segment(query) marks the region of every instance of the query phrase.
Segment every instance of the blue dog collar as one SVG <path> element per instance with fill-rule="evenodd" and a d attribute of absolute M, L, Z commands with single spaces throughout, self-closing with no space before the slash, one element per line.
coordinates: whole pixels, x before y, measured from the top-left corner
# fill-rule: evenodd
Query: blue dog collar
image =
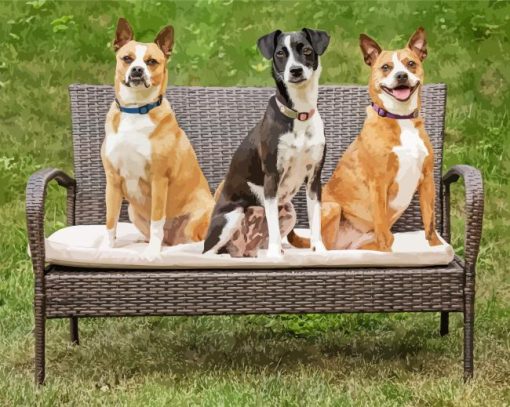
<path fill-rule="evenodd" d="M 164 96 L 160 95 L 157 101 L 152 103 L 148 104 L 138 107 L 122 107 L 119 102 L 116 98 L 115 101 L 120 111 L 125 113 L 134 114 L 147 114 L 153 109 L 160 106 L 162 102 L 163 97 Z"/>

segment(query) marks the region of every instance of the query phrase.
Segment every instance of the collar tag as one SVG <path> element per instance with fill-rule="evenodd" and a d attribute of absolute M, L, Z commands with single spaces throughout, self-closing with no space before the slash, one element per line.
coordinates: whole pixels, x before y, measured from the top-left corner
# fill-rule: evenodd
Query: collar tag
<path fill-rule="evenodd" d="M 300 112 L 299 114 L 298 112 L 297 119 L 301 121 L 305 121 L 308 120 L 309 116 L 309 113 L 305 112 Z"/>

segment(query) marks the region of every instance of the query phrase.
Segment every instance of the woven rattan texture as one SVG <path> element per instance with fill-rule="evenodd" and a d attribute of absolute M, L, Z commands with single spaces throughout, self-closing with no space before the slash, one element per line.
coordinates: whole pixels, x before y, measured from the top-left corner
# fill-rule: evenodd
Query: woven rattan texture
<path fill-rule="evenodd" d="M 124 273 L 117 270 L 99 271 L 84 269 L 72 271 L 64 267 L 56 267 L 46 275 L 46 310 L 48 317 L 86 316 L 157 315 L 196 315 L 219 314 L 363 312 L 424 311 L 461 311 L 463 307 L 463 269 L 454 261 L 449 266 L 418 269 L 303 270 L 217 271 L 156 271 L 132 270 Z"/>
<path fill-rule="evenodd" d="M 274 88 L 236 88 L 170 87 L 167 94 L 180 124 L 193 144 L 201 166 L 213 190 L 225 175 L 233 153 L 247 133 L 262 116 L 269 98 L 274 92 Z M 72 85 L 70 89 L 73 129 L 74 155 L 74 169 L 77 186 L 75 224 L 104 224 L 105 214 L 104 194 L 105 180 L 100 157 L 100 148 L 104 135 L 104 124 L 106 113 L 115 97 L 112 86 Z M 322 180 L 328 180 L 342 153 L 359 133 L 366 115 L 366 107 L 369 102 L 367 88 L 362 86 L 324 86 L 320 88 L 319 110 L 324 121 L 328 149 Z M 442 84 L 424 85 L 422 97 L 422 111 L 435 153 L 435 167 L 437 218 L 438 229 L 441 230 L 441 201 L 439 197 L 441 173 L 446 87 Z M 423 229 L 417 198 L 394 227 L 395 231 Z M 299 226 L 307 227 L 306 204 L 303 190 L 293 199 L 297 209 Z M 120 219 L 127 220 L 125 205 Z"/>
<path fill-rule="evenodd" d="M 437 225 L 446 239 L 450 240 L 450 187 L 461 178 L 465 185 L 465 220 L 464 261 L 458 258 L 448 266 L 421 268 L 258 270 L 99 270 L 58 266 L 45 266 L 44 213 L 47 184 L 54 180 L 67 189 L 67 216 L 69 224 L 100 223 L 104 221 L 104 177 L 99 152 L 104 133 L 104 117 L 113 97 L 113 89 L 107 86 L 74 85 L 70 88 L 72 107 L 76 181 L 58 169 L 40 169 L 29 178 L 26 190 L 27 231 L 34 272 L 34 311 L 35 379 L 38 384 L 44 383 L 45 367 L 46 318 L 70 317 L 70 338 L 72 343 L 79 343 L 78 318 L 90 316 L 192 315 L 354 312 L 441 311 L 440 335 L 448 334 L 448 312 L 461 311 L 464 315 L 464 376 L 466 380 L 473 376 L 474 304 L 476 265 L 482 229 L 484 198 L 482 175 L 476 168 L 460 164 L 451 168 L 440 183 L 444 117 L 446 90 L 444 85 L 429 85 L 425 87 L 423 97 L 423 116 L 436 153 L 435 172 L 437 189 L 442 188 L 438 197 L 438 212 L 444 220 Z M 193 143 L 205 173 L 214 189 L 225 172 L 232 153 L 246 133 L 260 117 L 273 89 L 223 88 L 190 88 L 178 87 L 169 89 L 169 96 L 181 124 Z M 342 86 L 321 88 L 320 110 L 325 121 L 329 149 L 324 174 L 325 179 L 329 176 L 341 153 L 358 133 L 363 123 L 368 97 L 365 87 Z M 415 200 L 399 223 L 399 230 L 421 229 L 421 221 Z M 296 199 L 302 222 L 304 201 L 301 195 Z"/>

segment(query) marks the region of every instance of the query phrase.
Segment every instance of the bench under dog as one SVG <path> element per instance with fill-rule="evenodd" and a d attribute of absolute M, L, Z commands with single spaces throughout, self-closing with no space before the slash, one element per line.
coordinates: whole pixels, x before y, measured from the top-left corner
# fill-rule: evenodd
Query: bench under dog
<path fill-rule="evenodd" d="M 35 276 L 35 381 L 40 384 L 45 380 L 45 328 L 47 318 L 70 318 L 71 342 L 79 344 L 78 319 L 84 317 L 315 313 L 392 312 L 437 312 L 441 313 L 440 336 L 448 333 L 449 312 L 462 312 L 464 316 L 464 379 L 473 376 L 473 349 L 475 270 L 481 235 L 484 201 L 482 178 L 478 169 L 465 165 L 454 166 L 442 177 L 442 166 L 446 96 L 446 86 L 442 84 L 425 85 L 422 94 L 422 113 L 435 152 L 436 226 L 445 243 L 441 253 L 410 252 L 378 253 L 369 261 L 359 254 L 337 254 L 345 258 L 331 260 L 302 256 L 306 261 L 291 261 L 287 264 L 239 264 L 224 258 L 211 269 L 192 260 L 200 255 L 192 252 L 184 261 L 171 264 L 172 255 L 166 256 L 170 264 L 147 267 L 133 259 L 115 264 L 113 260 L 105 262 L 83 254 L 83 247 L 73 250 L 71 229 L 57 232 L 46 240 L 44 233 L 44 209 L 47 184 L 54 179 L 67 190 L 67 224 L 95 234 L 105 222 L 105 180 L 99 149 L 104 136 L 104 119 L 115 93 L 111 86 L 72 85 L 70 89 L 74 154 L 74 179 L 57 169 L 42 169 L 29 178 L 26 194 L 27 231 Z M 225 174 L 234 151 L 262 114 L 274 88 L 169 87 L 167 94 L 179 122 L 193 144 L 203 171 L 214 191 Z M 324 86 L 320 88 L 319 109 L 324 122 L 328 149 L 323 172 L 323 181 L 328 179 L 342 153 L 361 130 L 369 101 L 367 88 L 360 86 Z M 454 256 L 450 245 L 450 185 L 462 177 L 465 185 L 465 224 L 464 259 Z M 403 242 L 419 239 L 419 230 L 423 229 L 418 201 L 416 197 L 392 230 L 404 236 Z M 301 190 L 294 200 L 299 227 L 306 227 L 306 198 Z M 124 203 L 120 220 L 127 222 L 127 211 Z M 127 233 L 136 233 L 127 224 L 122 226 Z M 79 252 L 81 256 L 78 260 L 69 258 Z M 87 247 L 93 254 L 94 242 Z"/>

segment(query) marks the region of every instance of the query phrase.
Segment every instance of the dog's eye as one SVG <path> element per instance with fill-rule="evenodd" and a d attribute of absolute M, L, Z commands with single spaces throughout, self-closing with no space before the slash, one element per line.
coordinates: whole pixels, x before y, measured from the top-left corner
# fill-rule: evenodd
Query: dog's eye
<path fill-rule="evenodd" d="M 146 64 L 149 65 L 157 65 L 158 63 L 158 61 L 154 59 L 150 59 L 146 61 Z"/>
<path fill-rule="evenodd" d="M 312 49 L 308 47 L 307 47 L 303 49 L 303 54 L 306 56 L 308 56 L 312 54 Z"/>
<path fill-rule="evenodd" d="M 381 68 L 383 71 L 384 72 L 388 72 L 390 70 L 390 66 L 388 64 L 384 64 Z"/>
<path fill-rule="evenodd" d="M 283 50 L 278 50 L 280 51 L 276 52 L 276 57 L 281 58 L 282 58 L 286 55 L 285 54 Z"/>
<path fill-rule="evenodd" d="M 411 61 L 408 61 L 407 65 L 409 68 L 413 68 L 417 65 L 416 64 L 414 61 L 410 60 Z"/>
<path fill-rule="evenodd" d="M 133 62 L 133 58 L 128 55 L 127 55 L 123 57 L 122 56 L 122 60 L 125 62 L 129 64 L 132 62 Z"/>

